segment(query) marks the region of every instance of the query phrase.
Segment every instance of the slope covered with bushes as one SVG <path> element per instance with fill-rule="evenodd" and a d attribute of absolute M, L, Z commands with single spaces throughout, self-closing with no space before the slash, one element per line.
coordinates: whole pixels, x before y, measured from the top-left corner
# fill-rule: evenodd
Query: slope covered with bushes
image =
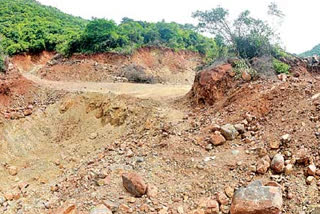
<path fill-rule="evenodd" d="M 74 35 L 79 34 L 81 30 L 85 27 L 87 21 L 64 13 L 52 7 L 44 6 L 33 0 L 1 0 L 0 9 L 0 33 L 3 37 L 1 44 L 6 52 L 10 55 L 16 54 L 22 52 L 36 52 L 44 50 L 57 50 L 65 41 L 70 39 Z"/>
<path fill-rule="evenodd" d="M 216 45 L 213 39 L 208 38 L 196 33 L 191 25 L 180 25 L 176 23 L 167 23 L 163 22 L 153 23 L 138 21 L 126 18 L 118 25 L 114 21 L 102 19 L 85 20 L 81 18 L 72 16 L 64 13 L 55 8 L 42 5 L 34 0 L 1 0 L 0 11 L 0 43 L 5 53 L 12 55 L 24 52 L 38 52 L 43 50 L 56 51 L 66 54 L 71 54 L 77 52 L 87 53 L 106 52 L 111 51 L 128 53 L 137 48 L 144 46 L 162 46 L 180 50 L 181 49 L 196 51 L 208 55 L 215 55 L 216 49 Z"/>
<path fill-rule="evenodd" d="M 83 32 L 75 39 L 71 40 L 66 50 L 64 50 L 66 54 L 77 52 L 99 52 L 112 51 L 128 53 L 135 49 L 145 46 L 162 46 L 172 48 L 178 50 L 188 50 L 195 51 L 208 56 L 214 56 L 217 52 L 216 44 L 214 40 L 203 36 L 193 30 L 191 25 L 181 25 L 173 22 L 171 23 L 159 22 L 155 23 L 151 23 L 124 18 L 118 26 L 113 20 L 97 19 L 90 21 Z"/>

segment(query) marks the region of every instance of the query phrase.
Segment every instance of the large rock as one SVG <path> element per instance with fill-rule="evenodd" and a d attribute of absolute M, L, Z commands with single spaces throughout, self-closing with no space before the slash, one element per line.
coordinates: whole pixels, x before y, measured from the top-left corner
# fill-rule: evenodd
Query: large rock
<path fill-rule="evenodd" d="M 132 172 L 133 173 L 127 173 L 122 175 L 123 184 L 126 190 L 132 194 L 137 197 L 141 197 L 142 195 L 146 194 L 147 188 L 147 186 L 142 177 L 136 173 Z"/>
<path fill-rule="evenodd" d="M 234 126 L 230 124 L 227 124 L 221 127 L 221 134 L 228 140 L 234 140 L 239 134 L 239 133 Z"/>
<path fill-rule="evenodd" d="M 217 101 L 223 98 L 228 91 L 233 87 L 235 82 L 233 80 L 232 73 L 232 68 L 231 64 L 224 64 L 219 66 L 211 67 L 207 68 L 198 73 L 197 72 L 193 86 L 189 95 L 196 103 L 200 104 L 204 104 L 213 105 Z"/>
<path fill-rule="evenodd" d="M 232 201 L 230 213 L 233 214 L 280 214 L 281 212 L 283 200 L 282 202 L 282 195 L 280 187 L 270 186 L 263 186 L 260 181 L 256 181 L 252 183 L 246 188 L 240 188 L 235 194 Z"/>

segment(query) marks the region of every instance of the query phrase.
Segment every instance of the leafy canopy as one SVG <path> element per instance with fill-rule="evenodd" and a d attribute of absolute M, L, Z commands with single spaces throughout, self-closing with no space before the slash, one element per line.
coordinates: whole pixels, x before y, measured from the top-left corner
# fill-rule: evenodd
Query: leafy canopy
<path fill-rule="evenodd" d="M 193 13 L 193 17 L 198 19 L 199 22 L 198 27 L 202 32 L 209 32 L 215 36 L 219 36 L 225 44 L 229 46 L 232 52 L 235 52 L 239 56 L 243 58 L 251 58 L 272 53 L 272 42 L 277 39 L 277 35 L 267 22 L 257 18 L 253 18 L 248 10 L 244 11 L 234 20 L 229 20 L 229 11 L 219 6 L 219 7 L 210 10 L 202 11 L 197 11 Z M 274 16 L 281 18 L 283 17 L 283 13 L 278 8 L 275 3 L 270 3 L 268 14 Z"/>
<path fill-rule="evenodd" d="M 0 34 L 4 39 L 0 41 L 0 45 L 5 53 L 12 55 L 24 52 L 39 52 L 44 50 L 55 51 L 68 55 L 77 52 L 88 52 L 90 53 L 111 51 L 129 53 L 135 49 L 144 46 L 160 46 L 172 48 L 176 50 L 187 50 L 196 51 L 209 57 L 217 56 L 218 48 L 214 40 L 203 36 L 196 32 L 192 25 L 180 25 L 176 23 L 164 23 L 166 22 L 151 23 L 140 21 L 135 21 L 129 18 L 124 18 L 119 25 L 111 20 L 100 19 L 86 20 L 66 14 L 53 7 L 44 6 L 34 0 L 1 0 L 0 9 Z"/>
<path fill-rule="evenodd" d="M 77 52 L 82 52 L 87 53 L 112 51 L 128 53 L 132 52 L 134 49 L 146 46 L 159 46 L 172 48 L 178 50 L 189 50 L 198 52 L 212 57 L 217 54 L 217 46 L 214 40 L 203 36 L 198 33 L 196 33 L 191 25 L 181 25 L 173 22 L 169 23 L 163 22 L 151 23 L 140 21 L 136 21 L 125 17 L 118 26 L 113 20 L 99 19 L 94 19 L 89 22 L 85 29 L 78 38 L 71 40 L 68 45 L 68 49 L 65 50 L 65 54 L 71 54 Z"/>

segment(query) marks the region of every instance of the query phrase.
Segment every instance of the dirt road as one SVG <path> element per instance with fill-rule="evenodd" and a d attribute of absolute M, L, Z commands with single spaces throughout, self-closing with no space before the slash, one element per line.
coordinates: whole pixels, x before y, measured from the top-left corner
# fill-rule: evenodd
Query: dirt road
<path fill-rule="evenodd" d="M 107 93 L 111 92 L 117 94 L 126 94 L 141 98 L 150 98 L 158 100 L 177 97 L 185 95 L 191 88 L 191 85 L 174 85 L 152 84 L 123 83 L 116 83 L 78 82 L 51 81 L 42 79 L 36 75 L 32 74 L 34 72 L 29 72 L 21 74 L 26 78 L 44 87 L 59 90 L 65 90 L 71 92 L 88 92 Z"/>

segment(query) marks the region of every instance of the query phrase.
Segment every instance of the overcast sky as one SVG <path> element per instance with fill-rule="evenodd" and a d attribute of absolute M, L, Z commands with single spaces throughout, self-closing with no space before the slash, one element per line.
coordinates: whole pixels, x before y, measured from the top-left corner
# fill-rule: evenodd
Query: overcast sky
<path fill-rule="evenodd" d="M 213 8 L 220 5 L 230 10 L 230 14 L 237 14 L 243 10 L 249 9 L 255 17 L 264 18 L 266 17 L 267 6 L 271 0 L 37 0 L 43 4 L 53 6 L 67 13 L 89 19 L 93 17 L 112 19 L 118 22 L 124 17 L 128 17 L 137 20 L 150 21 L 154 22 L 163 20 L 168 21 L 174 21 L 182 24 L 187 23 L 191 23 L 196 24 L 195 20 L 191 17 L 192 12 L 199 10 L 204 10 Z M 320 29 L 319 25 L 320 15 L 320 0 L 274 0 L 286 15 L 285 19 L 280 30 L 282 41 L 288 52 L 300 53 L 310 49 L 315 45 L 320 43 Z"/>

